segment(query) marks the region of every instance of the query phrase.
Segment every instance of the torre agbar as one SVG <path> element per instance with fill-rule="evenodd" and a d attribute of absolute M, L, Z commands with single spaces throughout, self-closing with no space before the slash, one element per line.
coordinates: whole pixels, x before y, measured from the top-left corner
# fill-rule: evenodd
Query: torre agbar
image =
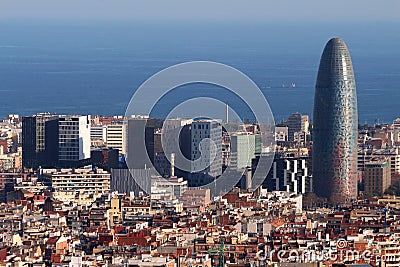
<path fill-rule="evenodd" d="M 313 119 L 313 150 L 312 160 L 314 187 L 314 191 L 318 196 L 326 198 L 329 202 L 338 204 L 348 202 L 357 197 L 357 145 L 358 123 L 356 87 L 352 63 L 348 49 L 344 41 L 339 38 L 334 38 L 329 40 L 324 49 L 320 62 L 315 93 Z"/>

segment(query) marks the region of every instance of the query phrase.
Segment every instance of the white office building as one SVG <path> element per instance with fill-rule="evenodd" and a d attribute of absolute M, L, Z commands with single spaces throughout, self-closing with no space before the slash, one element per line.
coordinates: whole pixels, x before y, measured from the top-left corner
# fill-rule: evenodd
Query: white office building
<path fill-rule="evenodd" d="M 109 148 L 119 149 L 120 154 L 126 155 L 126 123 L 122 122 L 121 122 L 113 124 L 107 125 L 106 138 L 106 145 Z"/>
<path fill-rule="evenodd" d="M 107 140 L 107 126 L 103 125 L 91 125 L 90 133 L 90 137 L 92 141 L 97 140 L 102 140 L 100 141 L 106 142 Z"/>
<path fill-rule="evenodd" d="M 71 115 L 64 115 L 59 117 L 59 161 L 78 161 L 90 158 L 90 148 L 91 144 L 90 135 L 90 115 L 85 116 Z"/>

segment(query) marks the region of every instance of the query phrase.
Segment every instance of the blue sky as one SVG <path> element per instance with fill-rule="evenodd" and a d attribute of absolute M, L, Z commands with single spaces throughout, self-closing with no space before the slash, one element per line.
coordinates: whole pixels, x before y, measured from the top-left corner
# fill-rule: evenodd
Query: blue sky
<path fill-rule="evenodd" d="M 238 0 L 204 0 L 200 1 L 178 0 L 144 0 L 140 1 L 134 0 L 40 0 L 22 0 L 18 1 L 10 0 L 0 0 L 0 19 L 15 19 L 19 20 L 32 19 L 84 20 L 103 20 L 107 21 L 130 20 L 137 20 L 156 21 L 160 20 L 197 21 L 253 22 L 284 21 L 288 22 L 295 21 L 316 21 L 357 21 L 396 22 L 400 21 L 399 11 L 400 7 L 400 0 L 386 0 L 382 1 L 370 0 L 339 0 L 335 1 L 317 0 L 277 0 L 273 1 L 267 0 L 254 0 L 250 1 Z"/>

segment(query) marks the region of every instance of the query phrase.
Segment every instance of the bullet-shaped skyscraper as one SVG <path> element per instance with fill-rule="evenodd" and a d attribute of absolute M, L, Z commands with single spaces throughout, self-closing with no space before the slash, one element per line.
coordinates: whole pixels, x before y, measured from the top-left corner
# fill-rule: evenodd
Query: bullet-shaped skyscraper
<path fill-rule="evenodd" d="M 327 198 L 331 203 L 342 203 L 350 201 L 357 197 L 357 147 L 358 121 L 356 87 L 352 63 L 348 49 L 344 41 L 339 38 L 334 38 L 329 40 L 324 49 L 320 62 L 316 86 L 314 102 L 313 127 L 313 156 L 312 161 L 313 171 L 314 191 L 318 196 Z"/>

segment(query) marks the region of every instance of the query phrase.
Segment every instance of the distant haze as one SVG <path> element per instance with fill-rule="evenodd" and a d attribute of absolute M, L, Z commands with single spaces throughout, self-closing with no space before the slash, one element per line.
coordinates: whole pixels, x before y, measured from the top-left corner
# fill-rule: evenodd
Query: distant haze
<path fill-rule="evenodd" d="M 289 21 L 293 22 L 310 21 L 355 21 L 359 22 L 366 21 L 399 21 L 400 0 L 393 0 L 378 1 L 374 0 L 338 0 L 334 1 L 316 0 L 276 0 L 272 1 L 266 0 L 254 0 L 250 1 L 236 0 L 217 1 L 213 0 L 194 1 L 182 0 L 162 0 L 158 1 L 152 0 L 107 0 L 34 0 L 9 1 L 3 0 L 0 5 L 0 19 L 50 19 L 73 20 L 143 20 L 147 21 L 170 20 L 201 21 L 207 22 L 211 21 L 246 22 L 256 21 L 263 22 L 278 22 Z"/>

